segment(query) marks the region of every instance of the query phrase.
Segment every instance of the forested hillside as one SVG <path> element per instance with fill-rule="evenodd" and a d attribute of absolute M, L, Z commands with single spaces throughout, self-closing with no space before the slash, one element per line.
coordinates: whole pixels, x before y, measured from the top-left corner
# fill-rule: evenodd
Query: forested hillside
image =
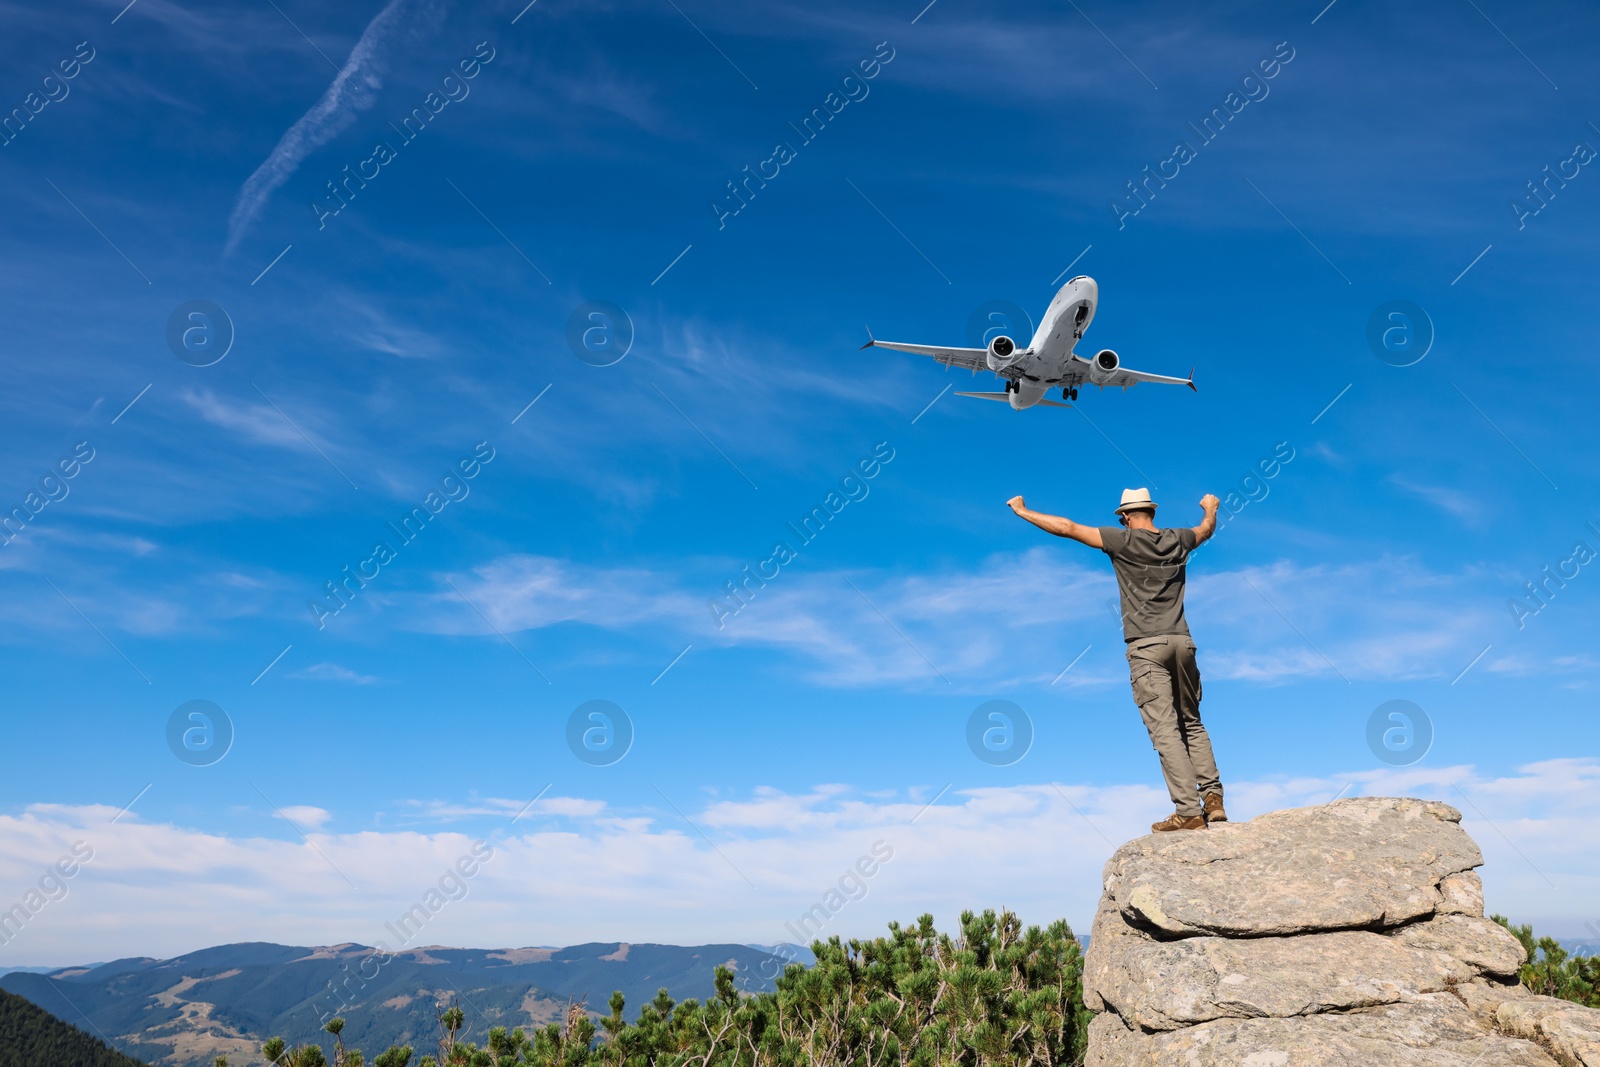
<path fill-rule="evenodd" d="M 0 990 L 0 1067 L 145 1067 L 141 1063 L 108 1046 L 97 1038 L 59 1019 L 22 997 Z"/>
<path fill-rule="evenodd" d="M 390 1047 L 373 1058 L 374 1067 L 545 1067 L 870 1067 L 887 1064 L 945 1067 L 988 1065 L 1052 1067 L 1082 1063 L 1089 1014 L 1082 1004 L 1082 950 L 1064 921 L 1025 929 L 1014 914 L 987 910 L 980 916 L 963 912 L 959 937 L 938 933 L 929 914 L 908 929 L 891 923 L 888 938 L 814 943 L 815 966 L 790 965 L 771 992 L 743 995 L 731 970 L 717 965 L 713 996 L 676 1002 L 664 988 L 626 1022 L 627 999 L 618 991 L 609 1000 L 610 1014 L 595 1022 L 576 1004 L 563 1020 L 532 1032 L 493 1026 L 482 1045 L 467 1039 L 472 1020 L 460 1003 L 441 1011 L 435 1042 Z M 344 1044 L 342 1020 L 333 1020 L 328 1029 L 337 1043 L 330 1057 L 317 1045 L 293 1047 L 276 1038 L 265 1047 L 266 1057 L 282 1067 L 322 1067 L 330 1061 L 348 1067 L 363 1061 L 362 1051 Z"/>

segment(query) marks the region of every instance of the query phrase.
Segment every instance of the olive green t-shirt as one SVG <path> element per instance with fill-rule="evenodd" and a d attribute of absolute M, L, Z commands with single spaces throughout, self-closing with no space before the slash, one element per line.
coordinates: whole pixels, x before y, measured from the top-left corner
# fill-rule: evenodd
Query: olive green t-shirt
<path fill-rule="evenodd" d="M 1194 530 L 1187 528 L 1148 530 L 1110 526 L 1100 528 L 1104 551 L 1112 560 L 1119 588 L 1126 641 L 1169 634 L 1189 635 L 1183 608 L 1187 558 L 1196 545 Z"/>

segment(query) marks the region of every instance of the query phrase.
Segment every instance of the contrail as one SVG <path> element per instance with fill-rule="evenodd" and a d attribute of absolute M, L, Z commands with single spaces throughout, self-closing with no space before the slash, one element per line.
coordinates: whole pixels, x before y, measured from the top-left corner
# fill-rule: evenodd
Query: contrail
<path fill-rule="evenodd" d="M 338 74 L 319 101 L 284 134 L 272 152 L 245 182 L 229 221 L 229 236 L 223 255 L 230 255 L 249 227 L 258 219 L 273 192 L 286 182 L 304 158 L 348 127 L 360 112 L 370 109 L 382 84 L 385 62 L 385 46 L 410 19 L 412 8 L 420 18 L 442 11 L 443 4 L 426 5 L 426 0 L 391 0 L 369 23 Z"/>

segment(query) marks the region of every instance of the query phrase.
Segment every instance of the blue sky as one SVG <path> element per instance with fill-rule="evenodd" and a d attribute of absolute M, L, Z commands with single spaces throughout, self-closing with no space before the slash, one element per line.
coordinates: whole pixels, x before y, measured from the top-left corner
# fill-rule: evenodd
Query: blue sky
<path fill-rule="evenodd" d="M 1574 544 L 1599 549 L 1591 308 L 1600 222 L 1593 9 L 1566 2 L 1532 13 L 1493 3 L 1133 5 L 534 3 L 136 4 L 4 5 L 2 104 L 27 111 L 0 152 L 6 214 L 3 492 L 9 511 L 84 441 L 94 453 L 0 552 L 6 772 L 0 779 L 0 893 L 8 905 L 78 839 L 96 856 L 0 955 L 0 964 L 62 963 L 252 939 L 367 942 L 475 838 L 500 849 L 465 901 L 438 917 L 437 941 L 478 946 L 612 940 L 771 942 L 878 839 L 896 856 L 826 932 L 868 935 L 889 919 L 1003 904 L 1086 928 L 1106 855 L 1169 808 L 1128 688 L 1107 562 L 1012 518 L 1007 500 L 1104 523 L 1124 486 L 1151 486 L 1165 524 L 1193 524 L 1202 493 L 1255 493 L 1190 565 L 1189 608 L 1219 760 L 1237 816 L 1355 793 L 1408 792 L 1455 802 L 1486 852 L 1489 905 L 1567 935 L 1599 922 L 1594 578 Z M 1113 346 L 1132 367 L 1195 378 L 1199 389 L 1086 390 L 1077 410 L 1012 411 L 942 391 L 993 386 L 910 355 L 857 349 L 866 337 L 963 345 L 974 309 L 1004 300 L 1036 316 L 1074 273 L 1096 277 L 1102 302 L 1085 347 Z M 492 457 L 337 615 L 308 606 L 475 451 Z M 967 717 L 995 698 L 1021 706 L 1035 734 L 1024 758 L 995 767 L 967 749 Z M 168 749 L 168 718 L 191 699 L 222 707 L 236 735 L 224 759 L 194 767 Z M 622 760 L 596 767 L 567 748 L 567 719 L 591 699 L 624 708 L 635 737 Z M 1367 747 L 1368 718 L 1389 699 L 1421 706 L 1435 735 L 1425 757 L 1396 768 Z M 620 305 L 634 328 L 624 359 L 596 367 L 568 347 L 569 318 L 591 300 Z M 1422 307 L 1435 338 L 1419 363 L 1379 359 L 1367 342 L 1369 317 L 1396 299 Z M 219 362 L 174 356 L 167 321 L 195 299 L 224 310 L 234 341 Z M 783 539 L 798 555 L 720 628 L 710 602 Z M 810 545 L 787 531 L 864 461 L 889 455 Z M 1194 156 L 1134 215 L 1124 187 L 1183 141 Z M 735 215 L 726 188 L 781 143 L 791 156 Z M 1564 560 L 1569 579 L 1520 620 L 1509 601 Z M 837 115 L 809 142 L 791 128 L 833 94 Z M 366 165 L 337 215 L 326 184 Z M 1232 116 L 1208 144 L 1190 127 L 1216 108 Z M 1263 483 L 1242 481 L 1276 451 L 1294 456 Z M 432 116 L 410 141 L 396 127 L 417 107 Z"/>

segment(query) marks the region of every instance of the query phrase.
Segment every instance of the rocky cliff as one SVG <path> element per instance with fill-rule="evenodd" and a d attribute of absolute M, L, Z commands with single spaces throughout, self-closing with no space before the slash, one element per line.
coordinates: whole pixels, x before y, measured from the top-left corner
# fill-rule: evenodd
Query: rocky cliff
<path fill-rule="evenodd" d="M 1525 956 L 1517 939 L 1483 915 L 1480 851 L 1448 804 L 1410 799 L 1355 798 L 1318 807 L 1275 812 L 1244 823 L 1139 838 L 1121 847 L 1107 864 L 1084 975 L 1085 1002 L 1095 1012 L 1086 1067 L 1556 1067 L 1600 1067 L 1600 1011 L 1528 993 L 1514 978 Z"/>

